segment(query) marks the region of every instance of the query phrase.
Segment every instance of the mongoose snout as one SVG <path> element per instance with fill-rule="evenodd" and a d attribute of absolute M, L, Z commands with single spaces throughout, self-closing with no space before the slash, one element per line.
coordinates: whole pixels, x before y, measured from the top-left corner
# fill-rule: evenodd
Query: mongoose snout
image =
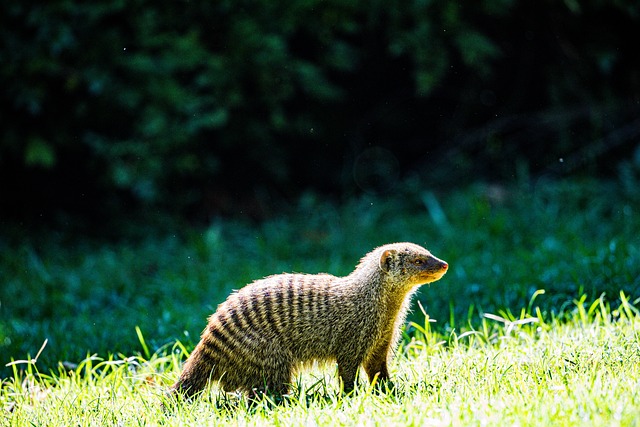
<path fill-rule="evenodd" d="M 391 243 L 377 248 L 365 255 L 352 273 L 342 278 L 327 274 L 279 274 L 256 281 L 232 293 L 211 316 L 198 344 L 186 362 L 178 381 L 171 387 L 171 393 L 191 396 L 206 388 L 210 381 L 217 382 L 224 391 L 233 391 L 286 393 L 297 370 L 308 361 L 337 361 L 338 373 L 346 393 L 354 388 L 357 373 L 361 366 L 371 381 L 385 381 L 389 379 L 388 364 L 399 341 L 401 327 L 404 323 L 412 295 L 418 286 L 439 280 L 448 270 L 448 264 L 432 255 L 427 249 L 412 243 Z"/>
<path fill-rule="evenodd" d="M 423 277 L 428 281 L 424 283 L 428 283 L 439 280 L 448 270 L 448 263 L 442 260 L 434 259 L 432 265 L 429 265 L 425 272 Z"/>

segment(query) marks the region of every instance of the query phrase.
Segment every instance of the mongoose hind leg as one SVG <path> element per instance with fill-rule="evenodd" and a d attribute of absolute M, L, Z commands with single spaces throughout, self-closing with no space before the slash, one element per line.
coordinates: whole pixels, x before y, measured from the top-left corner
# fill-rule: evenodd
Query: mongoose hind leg
<path fill-rule="evenodd" d="M 288 392 L 293 370 L 294 363 L 292 355 L 284 349 L 271 343 L 265 342 L 260 347 L 260 351 L 256 352 L 253 366 L 235 366 L 234 370 L 241 384 L 239 388 L 244 388 L 252 396 L 259 396 L 263 394 L 281 396 Z M 232 389 L 235 387 L 227 387 L 223 385 L 224 388 Z M 221 380 L 223 384 L 225 380 L 224 376 Z"/>
<path fill-rule="evenodd" d="M 339 376 L 342 381 L 343 385 L 343 393 L 349 393 L 354 390 L 356 383 L 356 378 L 360 363 L 358 360 L 352 358 L 346 357 L 338 357 L 338 372 Z"/>
<path fill-rule="evenodd" d="M 286 369 L 275 372 L 265 373 L 265 374 L 260 382 L 256 382 L 249 392 L 250 397 L 258 397 L 264 394 L 277 396 L 281 396 L 285 394 L 289 391 L 289 385 L 291 374 L 291 369 Z"/>

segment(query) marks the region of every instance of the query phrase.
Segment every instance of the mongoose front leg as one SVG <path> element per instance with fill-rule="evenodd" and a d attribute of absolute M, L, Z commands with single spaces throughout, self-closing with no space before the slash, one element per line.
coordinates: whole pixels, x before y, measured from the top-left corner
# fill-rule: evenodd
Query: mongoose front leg
<path fill-rule="evenodd" d="M 381 386 L 382 384 L 386 384 L 391 387 L 393 387 L 388 370 L 388 362 L 387 362 L 389 350 L 390 342 L 383 343 L 384 344 L 377 346 L 367 359 L 364 364 L 365 371 L 367 374 L 371 383 L 376 382 L 376 386 Z"/>

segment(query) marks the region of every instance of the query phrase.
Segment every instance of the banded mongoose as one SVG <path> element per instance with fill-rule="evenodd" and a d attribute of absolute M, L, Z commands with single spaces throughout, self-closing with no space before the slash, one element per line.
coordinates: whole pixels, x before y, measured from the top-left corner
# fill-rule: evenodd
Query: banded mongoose
<path fill-rule="evenodd" d="M 279 395 L 287 393 L 293 374 L 307 363 L 314 361 L 337 361 L 339 374 L 345 393 L 354 389 L 357 371 L 362 365 L 371 382 L 377 375 L 379 381 L 389 380 L 388 364 L 399 339 L 400 331 L 409 307 L 411 296 L 420 285 L 439 280 L 447 271 L 449 265 L 422 247 L 411 243 L 394 243 L 378 247 L 363 257 L 354 271 L 346 277 L 337 277 L 327 274 L 278 274 L 258 280 L 232 293 L 210 317 L 198 344 L 186 362 L 178 380 L 171 388 L 170 393 L 190 397 L 204 389 L 210 381 L 216 381 L 223 391 L 268 392 Z"/>

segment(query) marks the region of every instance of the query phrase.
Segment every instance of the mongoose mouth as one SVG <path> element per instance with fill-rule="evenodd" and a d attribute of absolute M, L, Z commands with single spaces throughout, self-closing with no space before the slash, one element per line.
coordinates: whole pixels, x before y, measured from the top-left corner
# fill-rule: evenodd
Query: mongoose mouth
<path fill-rule="evenodd" d="M 426 271 L 421 274 L 420 279 L 425 281 L 422 283 L 430 283 L 438 280 L 443 277 L 448 270 L 448 264 L 444 261 L 439 265 L 439 270 L 435 270 Z"/>

